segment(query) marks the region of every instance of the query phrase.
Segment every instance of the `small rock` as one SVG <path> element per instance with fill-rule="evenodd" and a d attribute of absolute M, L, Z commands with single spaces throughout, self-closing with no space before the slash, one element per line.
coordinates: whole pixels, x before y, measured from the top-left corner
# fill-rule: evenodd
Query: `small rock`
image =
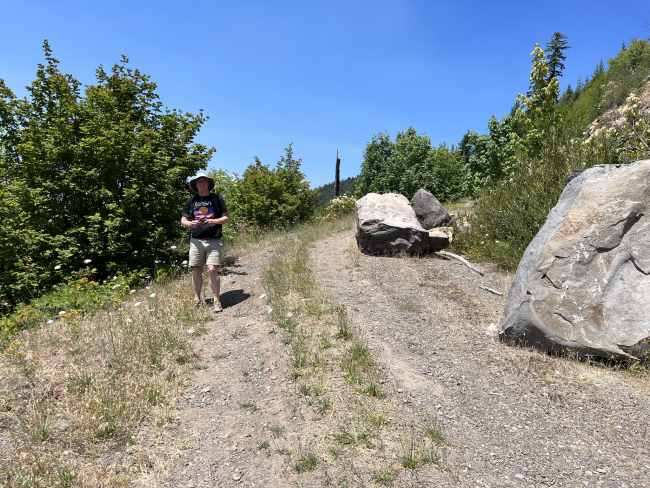
<path fill-rule="evenodd" d="M 211 391 L 211 387 L 207 387 L 203 389 L 202 388 L 201 393 L 207 393 Z"/>
<path fill-rule="evenodd" d="M 485 332 L 487 336 L 494 336 L 498 334 L 498 327 L 495 323 L 491 323 L 489 327 L 488 326 Z"/>
<path fill-rule="evenodd" d="M 232 479 L 235 481 L 239 481 L 241 478 L 241 476 L 239 474 L 235 473 L 232 475 Z"/>
<path fill-rule="evenodd" d="M 525 476 L 521 474 L 515 474 L 515 478 L 523 480 L 524 478 L 525 480 Z"/>
<path fill-rule="evenodd" d="M 397 390 L 398 393 L 402 393 L 403 392 L 403 388 L 402 390 L 401 388 Z"/>

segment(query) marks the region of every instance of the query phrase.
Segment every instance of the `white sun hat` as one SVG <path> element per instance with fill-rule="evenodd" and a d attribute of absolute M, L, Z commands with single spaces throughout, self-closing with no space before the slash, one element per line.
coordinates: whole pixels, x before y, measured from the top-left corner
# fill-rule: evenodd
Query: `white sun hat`
<path fill-rule="evenodd" d="M 198 191 L 196 187 L 196 180 L 202 177 L 208 179 L 209 183 L 209 189 L 207 189 L 211 192 L 213 191 L 215 187 L 215 183 L 214 179 L 210 178 L 207 174 L 203 173 L 198 173 L 198 174 L 191 179 L 190 178 L 189 185 L 190 189 L 195 192 L 199 192 Z"/>

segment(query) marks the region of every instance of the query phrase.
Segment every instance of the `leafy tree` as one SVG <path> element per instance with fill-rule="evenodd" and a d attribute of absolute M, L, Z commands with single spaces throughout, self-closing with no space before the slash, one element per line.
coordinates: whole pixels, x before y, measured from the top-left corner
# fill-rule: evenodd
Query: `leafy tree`
<path fill-rule="evenodd" d="M 559 32 L 555 32 L 549 43 L 547 43 L 545 51 L 548 55 L 547 57 L 548 73 L 546 81 L 548 84 L 554 78 L 558 78 L 562 76 L 562 72 L 565 67 L 562 61 L 566 61 L 566 57 L 563 52 L 572 47 L 568 45 L 567 37 Z"/>
<path fill-rule="evenodd" d="M 96 71 L 97 84 L 84 87 L 70 75 L 61 73 L 46 40 L 43 46 L 47 65 L 39 65 L 34 82 L 28 88 L 29 98 L 18 99 L 0 79 L 0 182 L 0 301 L 12 305 L 35 296 L 89 264 L 100 277 L 120 267 L 153 269 L 155 260 L 166 260 L 171 243 L 184 235 L 179 224 L 180 209 L 187 196 L 187 177 L 206 167 L 213 150 L 192 142 L 207 117 L 164 109 L 149 77 L 126 67 L 127 57 L 107 72 L 100 66 Z"/>
<path fill-rule="evenodd" d="M 374 136 L 365 149 L 360 175 L 357 180 L 357 196 L 361 197 L 370 192 L 382 193 L 395 192 L 410 198 L 421 188 L 431 192 L 441 201 L 449 201 L 461 197 L 462 179 L 460 153 L 447 147 L 444 143 L 437 149 L 433 148 L 429 137 L 419 133 L 411 126 L 407 131 L 398 133 L 393 143 L 388 133 L 380 133 Z"/>
<path fill-rule="evenodd" d="M 520 148 L 520 140 L 517 136 L 518 124 L 517 120 L 509 115 L 504 117 L 499 122 L 493 114 L 488 124 L 489 133 L 481 135 L 473 131 L 468 132 L 461 142 L 461 151 L 467 155 L 464 159 L 465 194 L 473 194 L 491 182 L 500 181 L 514 171 L 518 163 L 517 153 Z"/>
<path fill-rule="evenodd" d="M 531 130 L 537 118 L 541 124 L 538 123 L 536 128 L 543 127 L 547 122 L 552 122 L 555 112 L 555 102 L 559 94 L 559 83 L 556 77 L 548 80 L 549 71 L 544 53 L 537 43 L 534 50 L 531 54 L 533 58 L 533 64 L 530 75 L 531 85 L 531 91 L 529 97 L 519 94 L 516 103 L 523 108 L 517 108 L 515 112 L 515 119 L 522 124 L 527 131 Z"/>
<path fill-rule="evenodd" d="M 233 207 L 237 217 L 247 219 L 263 227 L 289 224 L 305 220 L 310 217 L 313 213 L 317 197 L 317 191 L 309 189 L 309 182 L 305 181 L 305 176 L 300 170 L 302 160 L 293 160 L 292 143 L 286 150 L 286 156 L 281 158 L 275 169 L 271 169 L 255 156 L 255 163 L 250 165 L 243 174 L 242 178 L 235 183 L 231 190 L 229 206 Z"/>

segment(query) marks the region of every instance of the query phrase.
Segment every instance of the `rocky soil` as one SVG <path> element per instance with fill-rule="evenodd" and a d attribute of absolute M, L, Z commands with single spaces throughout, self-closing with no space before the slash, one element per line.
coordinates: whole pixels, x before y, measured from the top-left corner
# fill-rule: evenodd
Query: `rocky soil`
<path fill-rule="evenodd" d="M 484 278 L 456 261 L 430 256 L 423 258 L 365 256 L 356 251 L 351 230 L 318 241 L 311 251 L 311 265 L 320 285 L 334 304 L 347 307 L 350 322 L 372 347 L 387 395 L 385 402 L 392 419 L 387 429 L 403 428 L 405 440 L 411 419 L 425 419 L 441 426 L 446 440 L 441 447 L 442 461 L 413 472 L 403 469 L 397 459 L 386 459 L 388 450 L 353 451 L 349 460 L 353 476 L 346 478 L 348 486 L 377 486 L 371 474 L 376 459 L 391 463 L 397 475 L 393 486 L 564 486 L 641 487 L 650 485 L 650 451 L 648 447 L 650 411 L 648 380 L 602 364 L 588 364 L 569 358 L 558 358 L 502 345 L 488 329 L 500 319 L 511 277 L 482 264 Z M 224 271 L 222 301 L 226 310 L 206 326 L 206 333 L 199 338 L 197 367 L 164 434 L 141 432 L 139 444 L 130 448 L 132 456 L 142 455 L 142 449 L 165 461 L 166 471 L 163 477 L 143 480 L 144 484 L 171 487 L 227 487 L 346 486 L 325 461 L 306 477 L 295 472 L 296 455 L 317 436 L 311 427 L 316 418 L 302 413 L 306 407 L 290 374 L 288 347 L 267 314 L 262 277 L 274 249 L 270 248 L 241 257 Z M 492 294 L 479 286 L 503 292 L 503 297 Z"/>

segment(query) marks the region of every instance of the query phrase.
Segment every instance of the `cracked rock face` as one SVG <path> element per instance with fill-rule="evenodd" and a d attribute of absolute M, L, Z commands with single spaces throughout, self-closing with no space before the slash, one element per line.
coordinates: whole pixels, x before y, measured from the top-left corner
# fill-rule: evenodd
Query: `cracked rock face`
<path fill-rule="evenodd" d="M 502 339 L 509 344 L 526 345 L 552 351 L 573 350 L 579 354 L 618 358 L 647 356 L 650 348 L 650 159 L 627 165 L 602 165 L 589 168 L 569 182 L 543 227 L 528 247 L 521 261 L 509 294 L 499 330 Z"/>
<path fill-rule="evenodd" d="M 379 253 L 404 251 L 409 253 L 441 250 L 449 246 L 449 236 L 441 232 L 430 232 L 422 228 L 408 199 L 400 194 L 389 193 L 383 194 L 370 193 L 357 201 L 355 205 L 356 223 L 355 234 L 359 250 L 370 253 Z"/>

